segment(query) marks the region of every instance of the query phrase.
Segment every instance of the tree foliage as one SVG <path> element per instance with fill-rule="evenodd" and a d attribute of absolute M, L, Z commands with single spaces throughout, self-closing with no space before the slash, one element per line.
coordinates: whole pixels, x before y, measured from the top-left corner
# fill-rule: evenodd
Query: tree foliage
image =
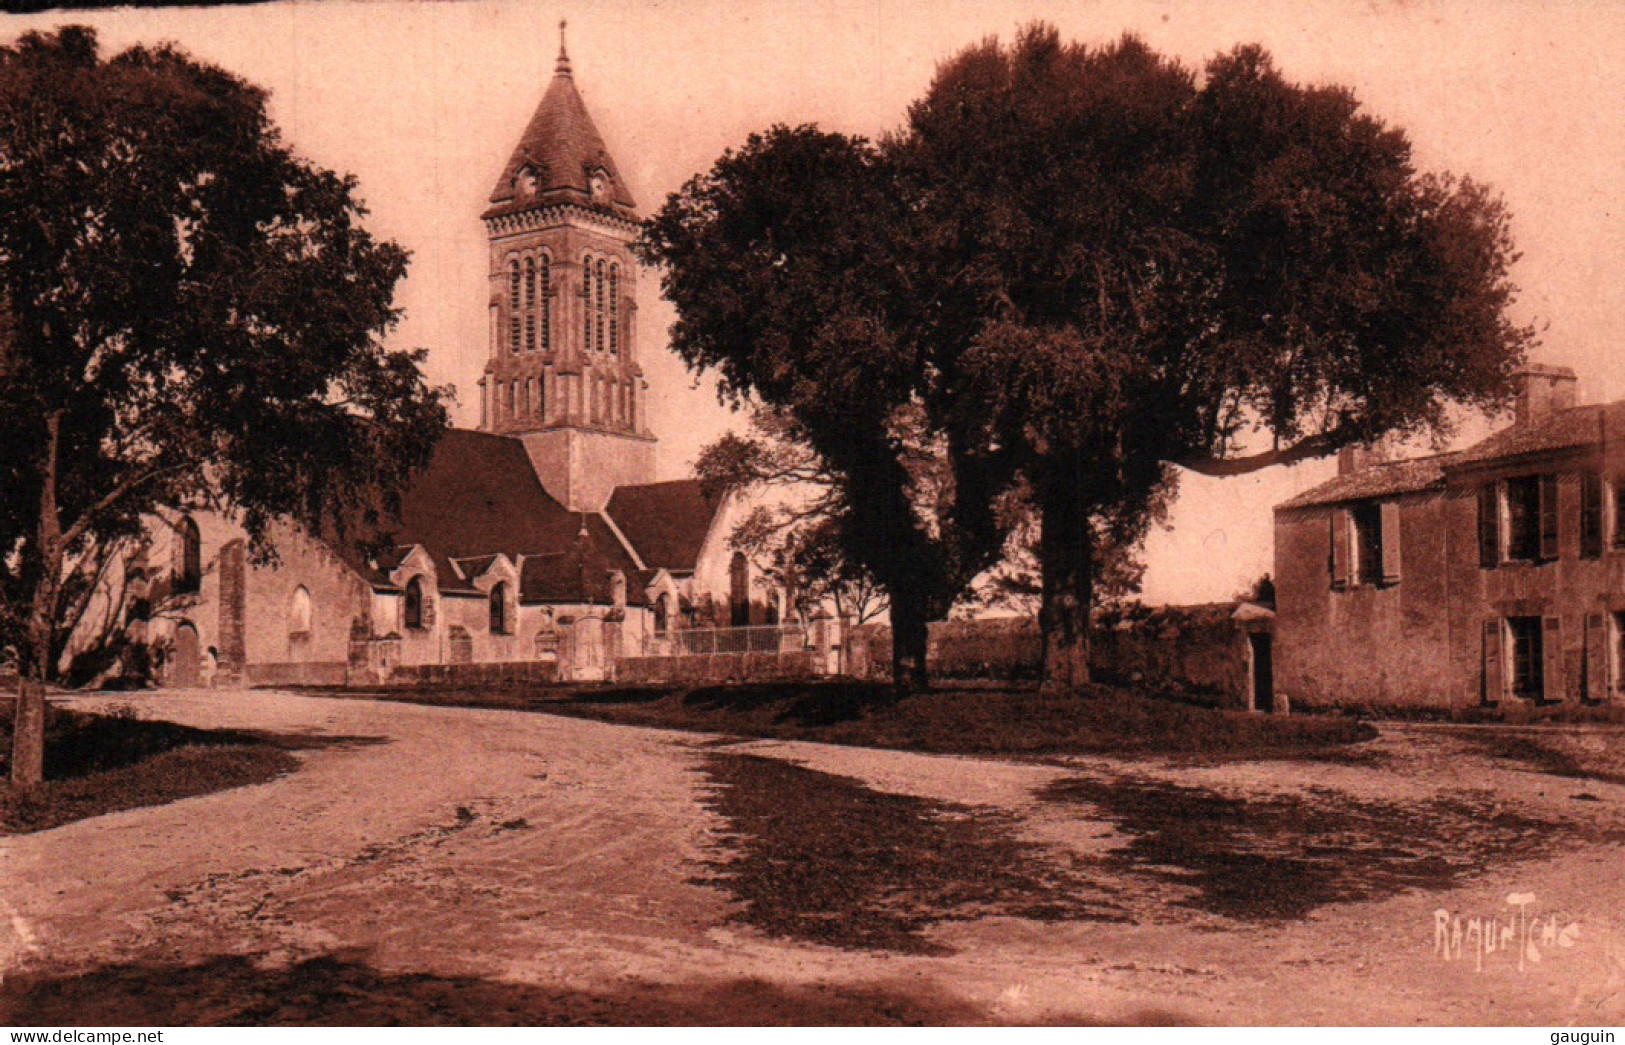
<path fill-rule="evenodd" d="M 205 506 L 231 510 L 265 556 L 267 526 L 283 517 L 336 541 L 358 536 L 380 517 L 410 469 L 424 461 L 446 419 L 441 392 L 424 386 L 417 353 L 387 351 L 378 339 L 398 318 L 391 299 L 408 260 L 403 250 L 366 233 L 354 181 L 303 162 L 285 146 L 267 116 L 265 92 L 171 47 L 136 47 L 104 60 L 89 29 L 67 28 L 52 34 L 30 33 L 0 52 L 0 307 L 6 319 L 0 364 L 0 457 L 0 547 L 6 552 L 0 577 L 1 626 L 36 682 L 54 671 L 53 644 L 64 623 L 76 620 L 106 550 L 133 536 L 152 513 Z"/>
<path fill-rule="evenodd" d="M 938 304 L 918 287 L 909 209 L 886 155 L 864 140 L 802 128 L 776 127 L 719 158 L 712 170 L 693 179 L 647 222 L 637 248 L 644 260 L 663 265 L 662 290 L 678 311 L 672 347 L 693 368 L 715 371 L 724 397 L 737 405 L 747 397 L 787 417 L 826 478 L 836 541 L 845 560 L 880 584 L 890 596 L 896 675 L 903 684 L 923 684 L 927 621 L 944 616 L 965 585 L 996 556 L 1001 538 L 992 525 L 991 499 L 978 488 L 982 472 L 948 455 L 951 482 L 917 468 L 922 449 L 945 437 L 923 405 L 934 378 L 921 340 Z"/>
<path fill-rule="evenodd" d="M 1514 255 L 1508 215 L 1498 199 L 1473 181 L 1417 173 L 1404 133 L 1363 112 L 1348 89 L 1290 84 L 1258 46 L 1242 47 L 1211 60 L 1201 78 L 1130 36 L 1101 49 L 1063 43 L 1053 27 L 1028 27 L 1009 48 L 989 40 L 945 64 L 896 141 L 896 155 L 916 189 L 932 249 L 968 272 L 963 321 L 939 326 L 933 360 L 962 379 L 950 410 L 985 418 L 988 444 L 1013 448 L 1040 510 L 1047 680 L 1068 684 L 1087 678 L 1087 630 L 1102 518 L 1134 527 L 1150 511 L 1173 465 L 1228 475 L 1319 455 L 1390 433 L 1438 432 L 1451 404 L 1497 406 L 1533 336 L 1507 319 Z"/>
<path fill-rule="evenodd" d="M 838 617 L 853 624 L 864 624 L 888 608 L 889 598 L 871 573 L 842 550 L 840 522 L 844 509 L 843 488 L 810 447 L 792 418 L 781 412 L 758 408 L 752 411 L 748 435 L 727 434 L 701 452 L 695 471 L 708 492 L 736 491 L 750 494 L 759 500 L 730 536 L 730 545 L 750 558 L 762 574 L 788 595 L 791 607 L 805 619 L 829 603 Z M 930 491 L 937 486 L 928 479 L 934 465 L 916 448 L 906 453 L 915 490 Z"/>
<path fill-rule="evenodd" d="M 755 136 L 671 199 L 645 232 L 645 257 L 667 266 L 664 286 L 679 311 L 675 345 L 692 367 L 717 369 L 729 394 L 749 393 L 793 413 L 847 497 L 843 539 L 899 602 L 900 591 L 958 592 L 1006 536 L 997 505 L 1023 486 L 1038 514 L 1046 682 L 1063 686 L 1088 678 L 1088 618 L 1108 549 L 1130 549 L 1170 495 L 1176 467 L 1222 476 L 1303 460 L 1393 433 L 1442 435 L 1454 406 L 1499 407 L 1534 335 L 1508 319 L 1515 254 L 1506 207 L 1474 180 L 1417 172 L 1405 133 L 1364 112 L 1349 89 L 1289 83 L 1259 46 L 1242 46 L 1212 59 L 1200 75 L 1129 36 L 1101 48 L 1063 42 L 1054 28 L 1036 24 L 1007 46 L 989 39 L 946 61 L 899 131 L 876 146 L 803 127 Z M 910 510 L 891 420 L 906 407 L 918 441 L 940 446 L 952 482 L 942 535 Z"/>

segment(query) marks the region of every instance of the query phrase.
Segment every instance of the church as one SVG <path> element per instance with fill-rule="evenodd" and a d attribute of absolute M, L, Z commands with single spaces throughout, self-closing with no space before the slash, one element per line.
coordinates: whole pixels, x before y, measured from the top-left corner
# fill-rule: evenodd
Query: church
<path fill-rule="evenodd" d="M 134 601 L 152 611 L 144 627 L 167 684 L 366 684 L 451 676 L 447 669 L 469 665 L 468 677 L 597 679 L 609 675 L 617 658 L 669 652 L 679 633 L 778 623 L 780 598 L 727 542 L 744 508 L 732 497 L 708 497 L 695 479 L 655 482 L 655 438 L 647 423 L 649 384 L 639 363 L 637 265 L 628 248 L 639 230 L 635 203 L 585 105 L 562 42 L 555 75 L 495 184 L 482 217 L 489 244 L 489 355 L 479 386 L 480 429 L 449 429 L 404 494 L 389 553 L 369 559 L 326 545 L 284 525 L 274 536 L 278 562 L 262 568 L 246 560 L 244 535 L 226 518 L 203 514 L 164 520 L 146 560 L 131 572 Z"/>

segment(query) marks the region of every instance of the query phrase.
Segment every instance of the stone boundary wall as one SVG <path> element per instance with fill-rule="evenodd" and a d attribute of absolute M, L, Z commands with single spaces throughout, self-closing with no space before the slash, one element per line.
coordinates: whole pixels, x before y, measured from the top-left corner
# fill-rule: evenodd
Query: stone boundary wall
<path fill-rule="evenodd" d="M 1249 676 L 1247 640 L 1232 618 L 1235 602 L 1191 606 L 1150 608 L 1137 605 L 1102 612 L 1097 618 L 1091 649 L 1092 671 L 1099 680 L 1153 687 L 1174 687 L 1226 706 L 1245 707 Z M 940 622 L 929 625 L 928 671 L 937 678 L 1007 681 L 1037 680 L 1041 661 L 1041 638 L 1035 621 L 1027 618 L 990 618 L 977 620 Z M 866 625 L 851 632 L 843 659 L 848 674 L 867 679 L 890 679 L 892 634 L 886 625 Z"/>
<path fill-rule="evenodd" d="M 754 653 L 734 653 L 622 658 L 615 664 L 615 681 L 619 683 L 664 683 L 797 681 L 822 677 L 820 655 L 813 651 L 797 651 L 783 654 Z"/>
<path fill-rule="evenodd" d="M 558 681 L 558 664 L 554 661 L 519 661 L 511 662 L 464 664 L 398 665 L 393 668 L 383 686 L 456 685 L 485 685 L 527 683 L 546 684 Z"/>
<path fill-rule="evenodd" d="M 302 685 L 307 686 L 344 686 L 348 681 L 348 664 L 340 662 L 300 662 L 248 664 L 245 671 L 247 683 L 252 686 Z"/>

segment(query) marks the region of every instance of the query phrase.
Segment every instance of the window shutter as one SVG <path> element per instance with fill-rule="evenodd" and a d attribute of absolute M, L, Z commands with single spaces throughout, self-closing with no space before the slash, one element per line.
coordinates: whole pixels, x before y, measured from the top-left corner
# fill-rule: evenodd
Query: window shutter
<path fill-rule="evenodd" d="M 1331 514 L 1330 529 L 1331 550 L 1330 555 L 1331 584 L 1334 589 L 1341 590 L 1347 586 L 1350 573 L 1350 523 L 1348 510 L 1334 507 Z"/>
<path fill-rule="evenodd" d="M 1493 568 L 1498 565 L 1500 554 L 1499 500 L 1497 483 L 1493 481 L 1484 484 L 1479 491 L 1478 502 L 1479 563 L 1482 568 Z"/>
<path fill-rule="evenodd" d="M 1612 543 L 1616 548 L 1625 547 L 1625 479 L 1611 479 L 1609 485 L 1611 493 L 1612 509 L 1611 513 L 1612 535 Z"/>
<path fill-rule="evenodd" d="M 1539 482 L 1540 540 L 1540 557 L 1544 560 L 1552 560 L 1558 557 L 1557 475 L 1553 474 L 1541 475 Z"/>
<path fill-rule="evenodd" d="M 1505 684 L 1503 679 L 1502 624 L 1499 618 L 1484 620 L 1482 627 L 1482 699 L 1485 704 L 1495 704 L 1505 696 Z"/>
<path fill-rule="evenodd" d="M 1560 617 L 1544 617 L 1542 641 L 1542 700 L 1549 702 L 1564 699 L 1564 655 Z"/>
<path fill-rule="evenodd" d="M 1400 525 L 1400 505 L 1392 500 L 1381 504 L 1381 541 L 1382 573 L 1384 582 L 1390 584 L 1400 581 L 1401 569 Z"/>
<path fill-rule="evenodd" d="M 1605 618 L 1600 614 L 1591 614 L 1586 617 L 1585 648 L 1585 677 L 1584 694 L 1586 699 L 1599 702 L 1606 700 L 1608 684 L 1608 648 L 1609 640 Z"/>
<path fill-rule="evenodd" d="M 1594 559 L 1600 557 L 1602 552 L 1602 485 L 1600 476 L 1596 472 L 1586 471 L 1581 474 L 1579 532 L 1581 557 Z"/>

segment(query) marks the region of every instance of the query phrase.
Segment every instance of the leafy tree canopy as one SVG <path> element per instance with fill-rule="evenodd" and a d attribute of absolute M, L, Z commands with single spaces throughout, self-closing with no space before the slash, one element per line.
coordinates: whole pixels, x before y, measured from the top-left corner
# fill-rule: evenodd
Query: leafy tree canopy
<path fill-rule="evenodd" d="M 877 146 L 804 127 L 754 137 L 672 198 L 646 229 L 645 258 L 666 265 L 665 289 L 679 310 L 675 347 L 692 366 L 718 370 L 725 390 L 792 410 L 813 448 L 839 478 L 867 546 L 858 555 L 904 609 L 899 583 L 956 595 L 1007 535 L 997 506 L 1023 485 L 1038 513 L 1047 681 L 1063 685 L 1087 679 L 1087 625 L 1105 549 L 1132 547 L 1167 499 L 1175 466 L 1223 476 L 1306 459 L 1393 433 L 1442 435 L 1454 406 L 1497 408 L 1535 337 L 1506 316 L 1515 294 L 1510 218 L 1498 197 L 1471 179 L 1417 172 L 1405 133 L 1364 112 L 1347 88 L 1289 83 L 1261 48 L 1246 45 L 1212 59 L 1200 75 L 1128 36 L 1101 48 L 1063 42 L 1053 27 L 1033 24 L 1008 46 L 988 39 L 946 62 L 901 129 Z M 905 480 L 890 420 L 911 407 L 917 443 L 941 447 L 952 481 L 940 534 L 902 509 Z M 884 482 L 858 483 L 861 461 L 881 462 Z M 887 561 L 914 562 L 936 585 L 890 568 Z"/>
<path fill-rule="evenodd" d="M 270 521 L 286 517 L 327 538 L 354 537 L 378 516 L 411 468 L 423 462 L 446 419 L 441 392 L 425 387 L 415 354 L 387 351 L 378 339 L 398 318 L 391 299 L 408 260 L 403 249 L 367 234 L 353 181 L 305 163 L 286 148 L 267 116 L 265 92 L 171 47 L 137 47 L 103 59 L 92 31 L 78 27 L 28 35 L 0 51 L 0 307 L 7 323 L 0 344 L 0 456 L 0 546 L 6 553 L 0 579 L 10 636 L 37 678 L 50 671 L 49 636 L 74 609 L 62 604 L 77 570 L 94 568 L 94 550 L 136 530 L 150 513 L 207 505 L 233 509 L 260 549 Z"/>

